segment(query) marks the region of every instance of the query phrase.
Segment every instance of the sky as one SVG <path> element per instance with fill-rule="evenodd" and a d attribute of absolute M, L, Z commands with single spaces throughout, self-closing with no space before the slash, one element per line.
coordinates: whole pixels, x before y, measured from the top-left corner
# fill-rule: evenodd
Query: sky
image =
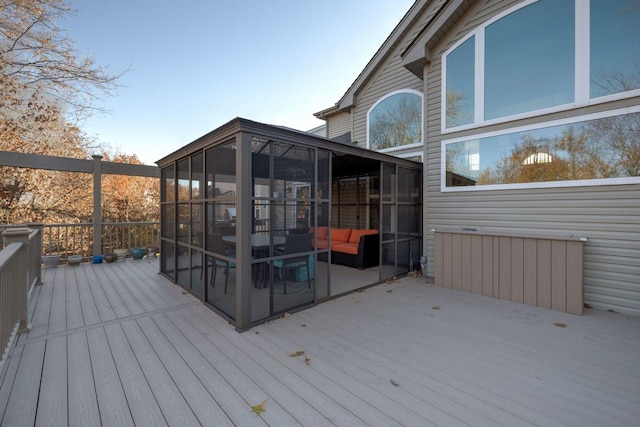
<path fill-rule="evenodd" d="M 98 105 L 109 112 L 95 115 L 81 123 L 82 129 L 113 152 L 135 154 L 146 164 L 150 164 L 237 117 L 304 130 L 324 124 L 312 114 L 332 106 L 340 99 L 412 5 L 414 0 L 326 0 L 321 2 L 305 0 L 189 0 L 182 2 L 162 0 L 71 0 L 76 13 L 60 23 L 81 54 L 90 57 L 113 73 L 124 72 L 112 97 L 104 98 Z"/>

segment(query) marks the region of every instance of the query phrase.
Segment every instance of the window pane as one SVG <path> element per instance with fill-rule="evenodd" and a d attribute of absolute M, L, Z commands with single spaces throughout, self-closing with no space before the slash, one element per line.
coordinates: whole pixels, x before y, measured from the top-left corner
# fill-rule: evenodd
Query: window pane
<path fill-rule="evenodd" d="M 640 89 L 640 50 L 639 46 L 640 34 L 640 7 L 627 0 L 591 0 L 590 21 L 591 30 L 590 39 L 591 80 L 590 93 L 592 98 L 636 89 Z"/>
<path fill-rule="evenodd" d="M 175 175 L 174 166 L 172 165 L 162 169 L 162 178 L 164 185 L 163 184 L 162 202 L 171 202 L 175 200 Z"/>
<path fill-rule="evenodd" d="M 398 238 L 406 238 L 410 236 L 416 236 L 420 234 L 421 224 L 421 217 L 422 209 L 420 205 L 398 205 Z"/>
<path fill-rule="evenodd" d="M 500 184 L 633 177 L 640 176 L 640 113 L 624 115 L 538 129 L 448 144 L 446 146 L 446 173 L 447 187 Z"/>
<path fill-rule="evenodd" d="M 422 176 L 419 171 L 399 167 L 398 170 L 399 177 L 398 188 L 398 202 L 405 202 L 420 203 L 420 189 Z"/>
<path fill-rule="evenodd" d="M 574 101 L 574 45 L 575 35 L 574 0 L 541 0 L 514 12 L 486 27 L 485 36 L 485 119 L 488 120 L 570 103 Z"/>
<path fill-rule="evenodd" d="M 446 127 L 449 128 L 474 122 L 474 114 L 475 86 L 474 82 L 475 66 L 475 37 L 471 37 L 446 56 Z"/>
<path fill-rule="evenodd" d="M 162 266 L 162 272 L 166 274 L 171 278 L 174 279 L 176 278 L 175 273 L 175 245 L 171 242 L 166 241 L 162 239 L 161 246 L 161 250 L 160 254 Z"/>
<path fill-rule="evenodd" d="M 369 113 L 368 121 L 369 131 L 369 149 L 376 150 L 421 142 L 422 102 L 420 95 L 404 92 L 389 96 L 376 105 L 373 110 Z"/>
<path fill-rule="evenodd" d="M 206 172 L 207 186 L 206 193 L 208 198 L 214 198 L 235 199 L 236 195 L 236 178 L 235 143 L 231 142 L 216 146 L 210 149 L 206 150 Z"/>
<path fill-rule="evenodd" d="M 189 159 L 185 159 L 178 162 L 178 200 L 189 200 L 190 196 L 190 192 Z"/>
<path fill-rule="evenodd" d="M 175 204 L 167 204 L 161 206 L 162 211 L 162 236 L 166 238 L 173 239 L 175 236 Z"/>
<path fill-rule="evenodd" d="M 190 208 L 189 204 L 178 204 L 178 231 L 177 241 L 185 243 L 190 243 Z"/>
<path fill-rule="evenodd" d="M 203 154 L 199 153 L 192 157 L 191 174 L 191 199 L 197 199 L 202 198 L 203 195 L 201 191 L 203 176 Z"/>
<path fill-rule="evenodd" d="M 197 204 L 192 204 L 191 223 L 191 244 L 203 248 L 203 240 L 204 232 L 203 228 L 204 224 L 203 211 L 203 206 L 205 205 L 199 203 Z"/>

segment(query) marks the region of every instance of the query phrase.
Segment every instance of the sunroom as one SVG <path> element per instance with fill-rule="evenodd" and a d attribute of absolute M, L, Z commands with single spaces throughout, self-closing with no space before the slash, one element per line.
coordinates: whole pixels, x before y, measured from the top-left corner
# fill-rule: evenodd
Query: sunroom
<path fill-rule="evenodd" d="M 345 144 L 335 142 L 302 132 L 237 118 L 158 161 L 161 172 L 161 273 L 203 301 L 241 330 L 276 317 L 385 280 L 405 274 L 419 266 L 422 244 L 422 164 Z"/>

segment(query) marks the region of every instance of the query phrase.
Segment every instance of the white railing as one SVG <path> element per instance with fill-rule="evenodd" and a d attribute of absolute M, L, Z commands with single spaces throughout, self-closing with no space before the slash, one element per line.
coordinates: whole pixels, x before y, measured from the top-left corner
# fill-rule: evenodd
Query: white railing
<path fill-rule="evenodd" d="M 39 224 L 34 224 L 34 228 L 20 227 L 12 227 L 1 234 L 4 247 L 0 250 L 0 382 L 4 375 L 8 359 L 16 342 L 18 334 L 30 330 L 27 306 L 34 286 L 41 283 L 41 264 L 42 232 Z"/>

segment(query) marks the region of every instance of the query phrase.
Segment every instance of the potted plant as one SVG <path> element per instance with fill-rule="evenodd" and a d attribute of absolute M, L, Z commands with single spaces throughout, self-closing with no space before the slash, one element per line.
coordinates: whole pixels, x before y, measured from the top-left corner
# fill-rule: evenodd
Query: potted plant
<path fill-rule="evenodd" d="M 132 248 L 132 256 L 134 260 L 141 260 L 143 257 L 145 253 L 145 248 L 139 248 L 135 247 L 137 248 Z"/>
<path fill-rule="evenodd" d="M 79 265 L 82 260 L 82 255 L 71 255 L 67 257 L 68 265 Z"/>
<path fill-rule="evenodd" d="M 54 268 L 58 266 L 60 261 L 60 255 L 43 255 L 42 257 L 42 261 L 44 265 L 45 268 Z"/>
<path fill-rule="evenodd" d="M 114 253 L 116 256 L 117 260 L 123 260 L 126 258 L 128 251 L 128 250 L 124 248 L 114 249 Z"/>

